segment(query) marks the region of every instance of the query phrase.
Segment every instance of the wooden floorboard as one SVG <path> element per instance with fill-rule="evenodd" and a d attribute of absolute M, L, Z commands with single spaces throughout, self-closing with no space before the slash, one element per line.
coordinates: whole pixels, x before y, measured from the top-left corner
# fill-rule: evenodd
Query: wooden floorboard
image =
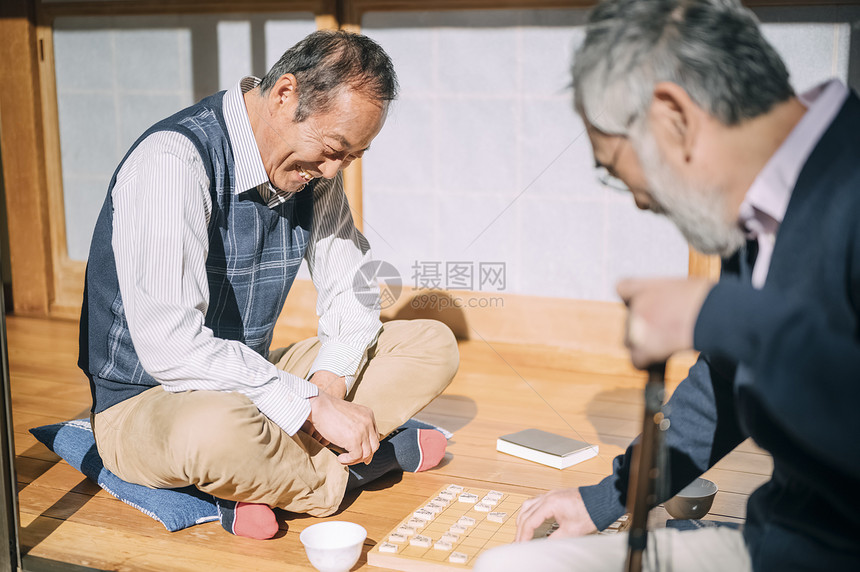
<path fill-rule="evenodd" d="M 396 524 L 442 485 L 454 482 L 468 486 L 498 488 L 531 496 L 558 487 L 571 487 L 595 483 L 611 470 L 611 461 L 638 432 L 641 425 L 643 376 L 622 359 L 536 346 L 493 344 L 475 340 L 461 343 L 461 370 L 447 390 L 416 417 L 454 432 L 445 459 L 438 468 L 421 474 L 392 474 L 346 500 L 340 512 L 329 519 L 357 521 L 369 531 L 365 553 Z M 214 522 L 170 534 L 157 522 L 110 496 L 35 440 L 28 428 L 89 415 L 90 393 L 84 376 L 77 367 L 77 323 L 13 317 L 7 318 L 22 546 L 27 554 L 108 570 L 136 571 L 311 570 L 298 538 L 302 529 L 321 520 L 279 511 L 281 533 L 271 541 L 254 541 L 229 535 Z M 709 518 L 742 522 L 748 494 L 768 478 L 773 464 L 769 456 L 748 441 L 706 473 L 720 488 Z M 600 455 L 563 472 L 494 451 L 497 436 L 535 426 L 600 445 Z M 674 390 L 694 358 L 688 355 L 669 363 L 667 389 Z M 279 327 L 274 346 L 284 345 L 314 333 Z M 652 512 L 651 521 L 658 526 L 668 518 L 660 506 Z M 363 555 L 357 570 L 383 570 L 368 566 Z"/>

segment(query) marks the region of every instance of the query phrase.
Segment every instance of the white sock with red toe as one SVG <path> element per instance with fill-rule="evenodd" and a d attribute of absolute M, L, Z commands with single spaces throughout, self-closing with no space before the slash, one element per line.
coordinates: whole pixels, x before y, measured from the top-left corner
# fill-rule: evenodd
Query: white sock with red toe
<path fill-rule="evenodd" d="M 272 508 L 264 504 L 249 503 L 216 499 L 221 524 L 223 528 L 234 535 L 262 540 L 272 538 L 279 530 L 278 524 Z"/>

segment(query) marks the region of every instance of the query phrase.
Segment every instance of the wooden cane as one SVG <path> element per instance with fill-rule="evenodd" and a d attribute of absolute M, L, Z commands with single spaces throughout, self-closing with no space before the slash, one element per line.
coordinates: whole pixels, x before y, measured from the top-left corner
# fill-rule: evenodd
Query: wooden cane
<path fill-rule="evenodd" d="M 628 549 L 625 572 L 640 572 L 642 568 L 642 561 L 647 542 L 647 522 L 649 507 L 656 504 L 656 484 L 663 476 L 657 463 L 658 453 L 661 447 L 662 435 L 660 427 L 663 417 L 661 410 L 663 402 L 666 362 L 648 367 L 648 381 L 645 388 L 645 408 L 642 434 L 639 443 L 634 446 L 629 476 L 627 508 L 632 515 L 628 538 Z"/>

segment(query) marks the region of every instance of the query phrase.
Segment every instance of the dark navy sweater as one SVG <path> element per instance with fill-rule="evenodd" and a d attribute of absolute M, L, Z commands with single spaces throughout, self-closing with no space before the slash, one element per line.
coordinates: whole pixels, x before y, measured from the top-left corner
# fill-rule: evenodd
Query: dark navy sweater
<path fill-rule="evenodd" d="M 750 436 L 774 456 L 773 478 L 750 496 L 744 533 L 755 570 L 860 570 L 860 358 L 860 101 L 852 94 L 811 154 L 799 176 L 778 234 L 765 286 L 757 291 L 749 284 L 753 258 L 746 248 L 724 262 L 721 279 L 706 299 L 695 326 L 695 347 L 703 353 L 668 402 L 671 425 L 666 434 L 669 463 L 668 496 L 674 494 Z M 602 529 L 624 512 L 631 448 L 614 460 L 614 474 L 595 486 L 580 489 L 591 517 Z"/>

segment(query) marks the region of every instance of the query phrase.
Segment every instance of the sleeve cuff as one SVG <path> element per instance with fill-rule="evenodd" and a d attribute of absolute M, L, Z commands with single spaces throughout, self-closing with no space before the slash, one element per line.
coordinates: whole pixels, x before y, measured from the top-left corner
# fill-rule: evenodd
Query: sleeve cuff
<path fill-rule="evenodd" d="M 310 414 L 311 409 L 308 398 L 318 395 L 318 389 L 314 384 L 292 375 L 281 371 L 278 379 L 265 393 L 253 401 L 260 411 L 280 427 L 290 436 L 294 435 L 301 427 Z"/>
<path fill-rule="evenodd" d="M 365 349 L 359 350 L 352 346 L 338 341 L 328 341 L 323 343 L 318 355 L 311 367 L 308 376 L 312 376 L 316 371 L 325 370 L 346 378 L 347 393 L 351 390 L 357 373 L 363 361 Z"/>
<path fill-rule="evenodd" d="M 626 510 L 625 506 L 621 503 L 616 484 L 618 478 L 614 475 L 610 475 L 596 485 L 579 487 L 579 491 L 590 517 L 598 530 L 604 530 L 624 514 Z"/>

